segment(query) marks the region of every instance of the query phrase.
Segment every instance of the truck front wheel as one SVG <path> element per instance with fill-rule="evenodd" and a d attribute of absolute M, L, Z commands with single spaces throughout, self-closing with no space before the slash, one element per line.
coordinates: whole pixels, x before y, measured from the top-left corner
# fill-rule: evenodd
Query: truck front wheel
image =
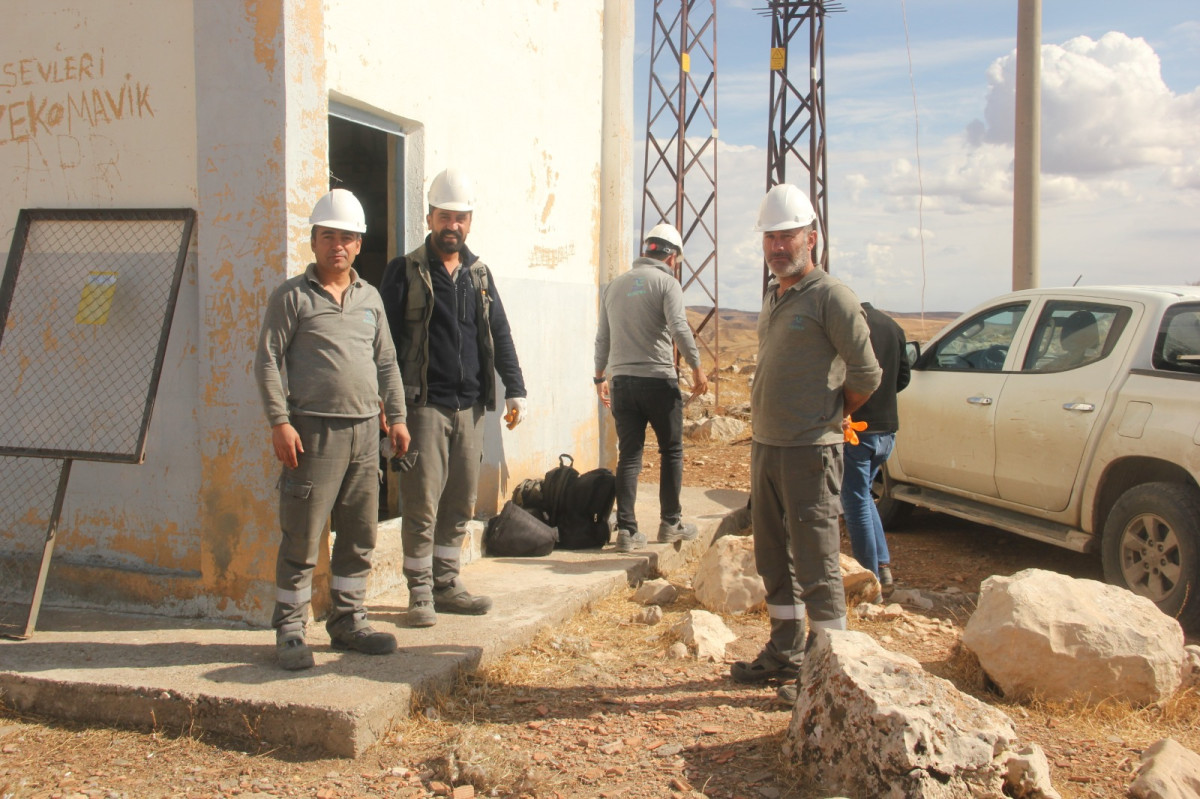
<path fill-rule="evenodd" d="M 1200 491 L 1189 485 L 1159 482 L 1135 486 L 1121 495 L 1106 520 L 1102 540 L 1102 561 L 1106 581 L 1150 598 L 1165 613 L 1176 618 L 1186 630 L 1200 629 Z"/>

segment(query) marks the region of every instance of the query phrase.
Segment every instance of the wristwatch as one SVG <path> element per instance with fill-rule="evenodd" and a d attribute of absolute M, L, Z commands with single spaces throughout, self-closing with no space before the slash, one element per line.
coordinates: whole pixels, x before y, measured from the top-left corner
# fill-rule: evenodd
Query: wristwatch
<path fill-rule="evenodd" d="M 602 376 L 600 377 L 593 377 L 593 382 L 596 386 L 606 382 L 606 377 Z"/>

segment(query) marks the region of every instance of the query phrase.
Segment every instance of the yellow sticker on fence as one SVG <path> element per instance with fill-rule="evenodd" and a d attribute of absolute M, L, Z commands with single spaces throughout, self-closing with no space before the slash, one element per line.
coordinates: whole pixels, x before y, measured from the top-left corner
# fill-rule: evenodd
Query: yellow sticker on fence
<path fill-rule="evenodd" d="M 784 70 L 786 63 L 786 48 L 771 48 L 770 53 L 770 70 Z"/>
<path fill-rule="evenodd" d="M 107 323 L 115 292 L 118 273 L 114 271 L 93 271 L 88 273 L 77 310 L 75 322 L 81 324 L 103 325 Z"/>

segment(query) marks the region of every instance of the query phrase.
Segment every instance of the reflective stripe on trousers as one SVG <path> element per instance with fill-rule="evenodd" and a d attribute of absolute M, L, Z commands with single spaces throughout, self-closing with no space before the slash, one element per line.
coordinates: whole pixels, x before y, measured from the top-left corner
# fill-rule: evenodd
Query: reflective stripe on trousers
<path fill-rule="evenodd" d="M 402 536 L 405 575 L 411 600 L 421 597 L 431 598 L 434 586 L 444 587 L 454 583 L 459 573 L 461 547 L 466 523 L 474 514 L 482 449 L 484 408 L 479 403 L 472 408 L 456 411 L 438 406 L 409 407 L 407 425 L 412 438 L 410 447 L 418 452 L 413 468 L 401 473 L 400 484 L 403 505 Z"/>
<path fill-rule="evenodd" d="M 365 618 L 364 603 L 371 556 L 376 542 L 379 482 L 379 429 L 375 417 L 361 420 L 297 415 L 291 422 L 299 434 L 304 451 L 299 456 L 297 469 L 282 468 L 279 505 L 281 537 L 276 566 L 276 600 L 272 624 L 280 634 L 304 631 L 311 599 L 313 572 L 317 564 L 323 532 L 332 519 L 333 537 L 330 586 L 332 609 L 326 627 L 361 624 Z"/>
<path fill-rule="evenodd" d="M 757 569 L 764 582 L 771 625 L 770 641 L 764 651 L 781 662 L 801 662 L 807 631 L 806 619 L 815 627 L 845 629 L 845 599 L 838 556 L 840 548 L 838 518 L 841 508 L 839 496 L 842 473 L 841 446 L 780 447 L 751 443 L 751 512 Z"/>

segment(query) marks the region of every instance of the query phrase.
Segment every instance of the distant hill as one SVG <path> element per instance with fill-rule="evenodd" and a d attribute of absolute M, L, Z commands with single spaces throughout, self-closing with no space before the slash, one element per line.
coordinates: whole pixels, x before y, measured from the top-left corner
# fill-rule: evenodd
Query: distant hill
<path fill-rule="evenodd" d="M 757 351 L 757 326 L 758 312 L 729 309 L 721 309 L 718 315 L 721 359 L 723 365 L 740 360 L 751 361 Z M 959 312 L 903 313 L 884 311 L 898 322 L 910 340 L 925 342 L 947 324 L 959 316 Z M 687 310 L 689 320 L 694 328 L 711 309 L 689 306 Z M 711 323 L 701 333 L 702 349 L 712 348 L 714 340 Z"/>

